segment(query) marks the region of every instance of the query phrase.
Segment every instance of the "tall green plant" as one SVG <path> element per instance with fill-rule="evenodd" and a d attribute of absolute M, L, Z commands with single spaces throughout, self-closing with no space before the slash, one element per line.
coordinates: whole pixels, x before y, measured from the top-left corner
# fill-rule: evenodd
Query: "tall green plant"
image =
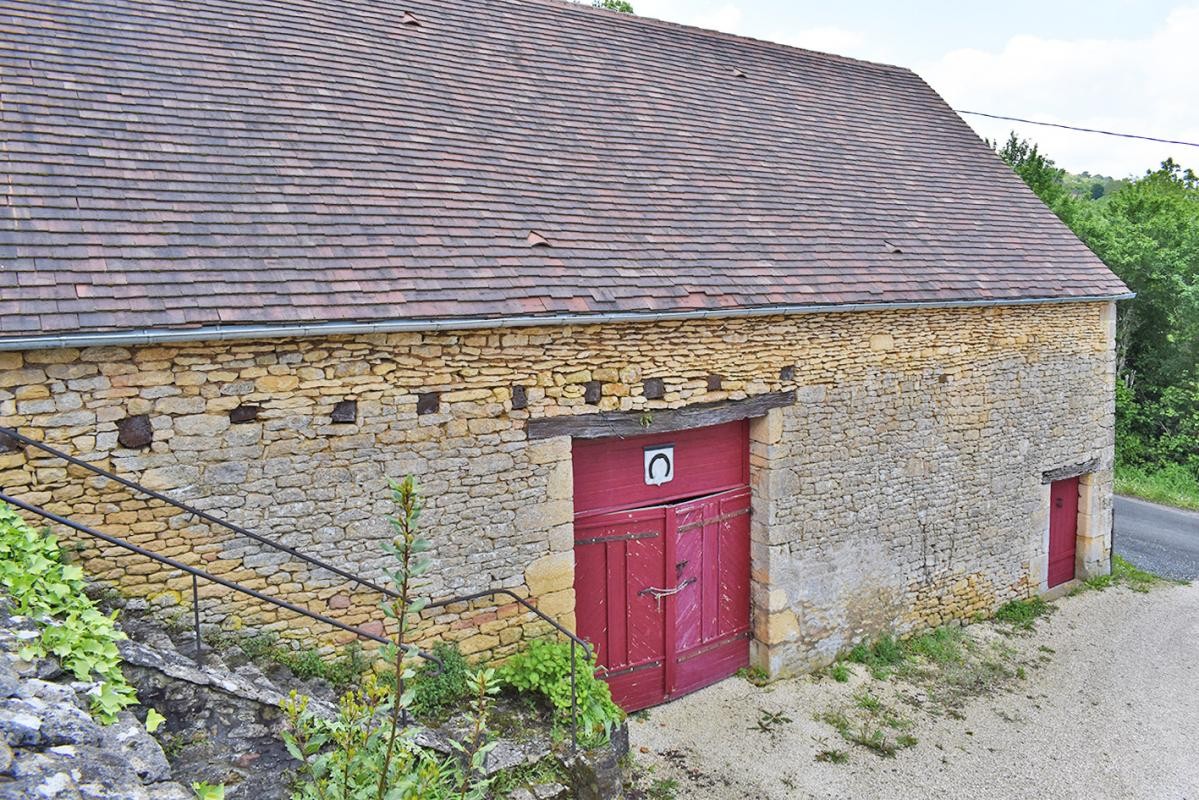
<path fill-rule="evenodd" d="M 412 623 L 428 601 L 413 596 L 414 580 L 427 573 L 431 564 L 429 542 L 417 530 L 422 505 L 415 480 L 410 476 L 392 485 L 392 496 L 397 512 L 390 520 L 394 539 L 383 547 L 394 563 L 389 575 L 397 595 L 383 605 L 384 614 L 394 622 L 395 639 L 383 647 L 381 655 L 395 672 L 394 686 L 369 674 L 358 687 L 342 695 L 335 720 L 323 720 L 313 713 L 308 698 L 294 694 L 282 705 L 287 723 L 283 738 L 290 753 L 302 763 L 292 800 L 441 800 L 455 796 L 459 800 L 480 800 L 487 791 L 488 781 L 483 775 L 483 762 L 494 743 L 488 741 L 487 720 L 492 697 L 498 689 L 493 670 L 481 669 L 468 675 L 473 723 L 465 739 L 453 743 L 455 754 L 444 758 L 416 745 L 407 712 L 413 702 L 413 691 L 406 687 L 415 673 L 407 661 Z"/>

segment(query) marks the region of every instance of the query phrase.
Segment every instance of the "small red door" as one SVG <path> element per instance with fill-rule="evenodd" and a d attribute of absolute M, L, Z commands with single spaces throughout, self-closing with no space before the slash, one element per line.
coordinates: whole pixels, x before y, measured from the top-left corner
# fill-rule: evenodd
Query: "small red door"
<path fill-rule="evenodd" d="M 594 646 L 616 702 L 631 712 L 715 683 L 747 665 L 750 622 L 749 489 L 742 488 L 674 505 L 591 515 L 575 520 L 576 591 L 579 635 Z"/>
<path fill-rule="evenodd" d="M 1053 587 L 1071 580 L 1075 577 L 1075 564 L 1079 485 L 1079 477 L 1053 482 L 1051 486 L 1049 540 L 1048 586 Z"/>

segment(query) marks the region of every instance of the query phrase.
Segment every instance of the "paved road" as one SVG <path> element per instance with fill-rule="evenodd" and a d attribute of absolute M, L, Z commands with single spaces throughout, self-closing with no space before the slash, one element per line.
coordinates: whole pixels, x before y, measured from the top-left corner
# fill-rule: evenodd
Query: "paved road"
<path fill-rule="evenodd" d="M 1163 576 L 1181 580 L 1199 580 L 1199 512 L 1185 511 L 1126 497 L 1117 496 L 1114 503 L 1115 517 L 1114 544 L 1115 552 L 1137 566 Z"/>

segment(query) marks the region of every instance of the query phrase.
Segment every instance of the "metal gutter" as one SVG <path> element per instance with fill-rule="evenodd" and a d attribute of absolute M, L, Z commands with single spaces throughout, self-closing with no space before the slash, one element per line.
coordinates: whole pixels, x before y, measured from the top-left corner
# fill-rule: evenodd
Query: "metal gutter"
<path fill-rule="evenodd" d="M 932 301 L 897 303 L 816 304 L 656 312 L 622 312 L 587 314 L 530 315 L 502 317 L 471 317 L 428 319 L 399 319 L 374 322 L 330 322 L 302 324 L 206 326 L 182 329 L 162 329 L 146 328 L 125 331 L 0 337 L 0 351 L 135 345 L 252 339 L 289 338 L 390 333 L 595 324 L 743 318 L 800 314 L 1032 305 L 1117 301 L 1135 298 L 1135 293 L 1128 292 L 1117 295 L 996 300 Z"/>

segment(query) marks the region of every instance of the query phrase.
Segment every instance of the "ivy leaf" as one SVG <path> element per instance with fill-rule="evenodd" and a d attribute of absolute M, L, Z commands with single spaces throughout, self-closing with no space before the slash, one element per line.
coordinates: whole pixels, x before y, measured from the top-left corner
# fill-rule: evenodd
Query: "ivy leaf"
<path fill-rule="evenodd" d="M 166 721 L 165 717 L 158 712 L 155 708 L 151 707 L 148 710 L 145 722 L 146 731 L 152 734 L 156 732 L 162 723 Z"/>

